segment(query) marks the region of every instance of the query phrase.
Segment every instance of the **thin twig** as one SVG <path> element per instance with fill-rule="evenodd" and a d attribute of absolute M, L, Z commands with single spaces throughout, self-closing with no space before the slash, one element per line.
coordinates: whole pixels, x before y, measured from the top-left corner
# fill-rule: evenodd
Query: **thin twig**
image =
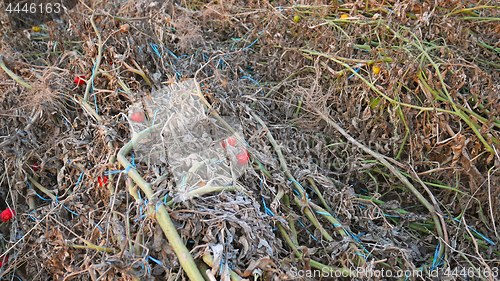
<path fill-rule="evenodd" d="M 467 231 L 471 238 L 475 246 L 475 248 L 476 254 L 480 257 L 478 258 L 488 271 L 489 272 L 488 279 L 491 281 L 495 280 L 493 279 L 493 275 L 494 276 L 491 269 L 485 261 L 483 257 L 481 256 L 479 252 L 479 248 L 476 240 L 470 231 L 468 226 L 465 220 L 465 216 L 463 217 L 462 218 L 462 222 L 464 223 L 466 231 Z"/>

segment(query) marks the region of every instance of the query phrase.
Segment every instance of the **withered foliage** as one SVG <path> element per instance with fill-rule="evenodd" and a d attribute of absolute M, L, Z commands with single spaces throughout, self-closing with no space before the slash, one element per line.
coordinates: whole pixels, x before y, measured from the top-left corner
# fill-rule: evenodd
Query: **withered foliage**
<path fill-rule="evenodd" d="M 117 152 L 131 137 L 125 114 L 132 104 L 143 101 L 156 88 L 197 76 L 203 94 L 220 115 L 239 119 L 250 153 L 255 156 L 254 167 L 238 179 L 243 191 L 225 191 L 172 204 L 166 208 L 199 266 L 224 281 L 231 270 L 245 279 L 258 274 L 262 280 L 293 279 L 292 268 L 312 269 L 318 263 L 334 267 L 360 267 L 377 269 L 410 270 L 437 265 L 458 268 L 498 269 L 500 198 L 500 82 L 500 8 L 486 6 L 480 1 L 217 1 L 83 1 L 50 21 L 41 23 L 0 12 L 0 51 L 3 66 L 32 87 L 31 91 L 4 70 L 0 70 L 0 207 L 16 209 L 16 219 L 1 226 L 4 251 L 10 262 L 2 264 L 2 278 L 14 274 L 23 280 L 187 280 L 178 259 L 150 211 L 166 201 L 150 202 L 129 195 L 135 184 L 123 173 L 107 175 L 110 185 L 102 184 L 106 171 L 123 171 L 113 160 Z M 328 115 L 359 142 L 389 159 L 429 201 L 434 197 L 446 227 L 447 256 L 439 262 L 434 259 L 439 237 L 430 213 L 407 188 L 380 163 L 350 143 L 318 116 L 318 112 Z M 319 213 L 314 214 L 332 239 L 328 241 L 293 200 L 296 193 L 267 134 L 276 139 L 291 175 L 306 190 L 311 203 L 323 207 L 350 235 L 342 236 L 337 227 Z M 175 197 L 175 185 L 168 166 L 136 163 L 136 170 L 149 182 L 156 181 L 153 190 L 159 199 Z M 97 72 L 88 101 L 103 120 L 99 124 L 80 103 L 87 85 L 77 86 L 73 79 L 81 75 L 90 80 L 93 71 Z M 89 19 L 96 12 L 95 23 L 104 45 L 99 69 L 93 69 L 99 53 L 97 35 Z M 355 264 L 358 254 L 350 244 L 366 250 L 367 263 Z M 209 252 L 215 261 L 209 266 L 201 260 Z M 264 129 L 252 114 L 260 116 L 268 126 Z M 124 22 L 131 26 L 127 34 L 119 30 Z M 292 248 L 280 228 L 285 232 L 298 247 Z M 142 70 L 152 83 L 151 88 L 138 72 Z"/>

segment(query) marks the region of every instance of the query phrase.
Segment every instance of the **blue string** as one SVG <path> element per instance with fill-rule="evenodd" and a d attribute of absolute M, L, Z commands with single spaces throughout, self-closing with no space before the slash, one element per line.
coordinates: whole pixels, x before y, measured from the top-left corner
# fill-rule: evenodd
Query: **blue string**
<path fill-rule="evenodd" d="M 267 207 L 263 196 L 262 195 L 262 200 L 264 205 L 265 211 L 266 214 L 272 217 L 276 215 Z"/>
<path fill-rule="evenodd" d="M 440 265 L 442 264 L 442 260 L 444 257 L 444 255 L 442 256 L 440 260 L 436 263 L 439 252 L 439 249 L 441 245 L 440 242 L 436 248 L 434 256 L 433 264 L 431 268 L 431 270 L 436 268 Z"/>
<path fill-rule="evenodd" d="M 260 34 L 258 38 L 248 46 L 242 49 L 242 51 L 247 49 L 249 48 L 257 42 L 260 38 L 263 32 L 264 31 L 260 31 L 259 34 Z"/>
<path fill-rule="evenodd" d="M 300 183 L 295 180 L 291 179 L 289 179 L 289 180 L 298 184 L 302 189 L 302 190 L 306 191 L 305 190 Z M 305 191 L 304 193 L 306 197 L 306 199 L 310 200 L 308 197 L 308 195 Z M 293 189 L 297 194 L 299 193 Z M 300 195 L 299 196 L 300 198 Z"/>
<path fill-rule="evenodd" d="M 312 191 L 317 195 L 318 195 L 316 191 L 312 188 L 308 186 L 305 187 L 309 189 Z"/>
<path fill-rule="evenodd" d="M 135 157 L 132 153 L 132 161 L 131 165 L 128 166 L 125 170 L 113 171 L 108 171 L 103 174 L 107 175 L 111 175 L 116 174 L 123 173 L 127 174 L 130 170 L 130 169 L 134 168 L 135 169 L 136 167 L 134 161 L 135 163 Z"/>
<path fill-rule="evenodd" d="M 158 260 L 150 256 L 148 256 L 148 259 L 156 263 L 161 266 L 162 265 L 161 261 Z"/>
<path fill-rule="evenodd" d="M 297 220 L 304 228 L 307 232 L 308 233 L 309 233 L 312 238 L 316 241 L 319 241 L 313 236 L 314 235 L 310 233 L 310 232 L 300 220 Z"/>
<path fill-rule="evenodd" d="M 162 57 L 158 50 L 158 45 L 151 43 L 150 44 L 150 45 L 156 54 L 161 58 L 162 58 Z M 166 65 L 168 65 L 167 63 Z"/>
<path fill-rule="evenodd" d="M 13 274 L 9 274 L 9 276 L 16 277 L 18 280 L 23 281 L 21 278 Z"/>
<path fill-rule="evenodd" d="M 364 258 L 364 259 L 368 259 L 368 256 L 362 254 L 357 252 L 354 253 L 356 254 Z"/>
<path fill-rule="evenodd" d="M 75 188 L 78 187 L 79 184 L 81 180 L 85 170 L 83 170 L 79 178 L 75 187 Z"/>
<path fill-rule="evenodd" d="M 221 260 L 220 270 L 219 274 L 220 276 L 223 270 L 224 266 L 223 262 L 224 264 L 225 261 L 225 257 L 223 256 Z"/>
<path fill-rule="evenodd" d="M 46 199 L 42 197 L 42 196 L 35 192 L 38 197 L 45 201 L 50 201 L 53 199 Z"/>
<path fill-rule="evenodd" d="M 160 109 L 157 109 L 155 112 L 153 121 L 152 125 L 156 124 L 155 123 L 155 120 L 158 112 Z"/>
<path fill-rule="evenodd" d="M 98 223 L 95 223 L 96 227 L 102 232 L 103 232 L 103 229 L 100 227 Z"/>
<path fill-rule="evenodd" d="M 174 58 L 178 59 L 178 58 L 175 54 L 165 47 L 163 48 L 166 49 Z"/>
<path fill-rule="evenodd" d="M 36 222 L 36 220 L 32 215 L 32 213 L 37 211 L 38 210 L 33 210 L 29 213 L 31 214 L 29 215 L 32 220 Z"/>
<path fill-rule="evenodd" d="M 96 113 L 98 114 L 98 110 L 97 105 L 96 97 L 94 89 L 94 84 L 95 70 L 97 62 L 97 60 L 94 64 L 92 72 L 92 76 L 91 87 L 94 98 L 95 108 Z"/>
<path fill-rule="evenodd" d="M 57 196 L 55 196 L 55 201 L 60 204 L 67 210 L 71 213 L 75 215 L 79 216 L 79 214 L 72 211 L 63 204 L 60 202 L 59 201 Z"/>
<path fill-rule="evenodd" d="M 250 77 L 246 76 L 242 76 L 244 77 L 241 77 L 241 79 L 248 79 L 252 81 L 258 85 L 259 86 L 261 85 L 255 80 Z"/>
<path fill-rule="evenodd" d="M 361 67 L 361 65 L 359 65 L 357 69 L 354 69 L 354 70 L 356 73 L 359 72 L 359 71 Z M 355 74 L 354 72 L 352 75 L 347 78 L 348 81 L 352 76 L 356 75 Z"/>
<path fill-rule="evenodd" d="M 468 225 L 466 226 L 473 231 L 475 233 L 480 236 L 486 241 L 492 245 L 495 245 L 495 243 L 478 232 L 473 228 Z M 461 223 L 461 221 L 455 218 L 452 219 L 456 221 L 460 223 Z M 446 216 L 445 218 L 447 218 Z"/>
<path fill-rule="evenodd" d="M 231 50 L 233 50 L 234 46 L 237 42 L 243 40 L 240 38 L 232 38 L 230 39 L 235 41 L 231 47 Z"/>
<path fill-rule="evenodd" d="M 222 67 L 226 67 L 228 66 L 224 63 L 223 59 L 219 59 L 218 65 L 219 63 L 221 67 L 220 69 L 222 69 Z"/>
<path fill-rule="evenodd" d="M 67 120 L 58 114 L 56 115 L 61 118 L 68 126 L 73 127 L 66 121 Z"/>
<path fill-rule="evenodd" d="M 138 206 L 140 207 L 140 213 L 142 216 L 143 212 L 142 209 L 142 205 Z M 142 199 L 139 191 L 138 190 L 139 200 L 142 201 Z"/>
<path fill-rule="evenodd" d="M 66 209 L 73 214 L 77 215 L 78 216 L 79 214 L 72 211 L 63 204 L 60 202 L 59 201 L 57 196 L 55 196 L 55 201 L 61 205 Z M 35 194 L 41 199 L 45 201 L 52 201 L 52 199 L 47 199 L 43 197 L 40 195 L 35 191 Z M 27 182 L 28 184 L 31 189 L 33 189 L 30 184 L 28 180 Z"/>
<path fill-rule="evenodd" d="M 136 222 L 137 222 L 147 216 L 145 214 L 138 217 L 138 218 L 133 221 Z"/>

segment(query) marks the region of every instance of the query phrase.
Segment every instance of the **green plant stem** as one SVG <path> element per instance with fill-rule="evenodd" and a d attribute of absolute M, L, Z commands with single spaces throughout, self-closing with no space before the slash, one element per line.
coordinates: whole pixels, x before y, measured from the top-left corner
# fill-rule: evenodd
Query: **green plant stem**
<path fill-rule="evenodd" d="M 78 98 L 80 102 L 81 102 L 84 107 L 98 122 L 102 122 L 102 119 L 88 103 L 84 101 L 83 100 L 79 95 Z"/>
<path fill-rule="evenodd" d="M 127 186 L 128 186 L 128 190 L 131 195 L 136 201 L 141 203 L 141 199 L 139 193 L 138 195 L 137 185 L 134 184 L 133 180 L 129 177 L 126 182 Z"/>
<path fill-rule="evenodd" d="M 84 243 L 87 244 L 86 246 L 82 245 L 70 244 L 69 246 L 73 248 L 82 249 L 90 249 L 100 251 L 104 251 L 114 253 L 119 253 L 120 251 L 115 249 L 98 246 L 91 243 L 85 240 Z"/>
<path fill-rule="evenodd" d="M 326 202 L 323 196 L 316 185 L 314 181 L 310 176 L 308 179 L 308 180 L 316 194 L 317 194 L 324 207 L 329 210 L 332 210 Z"/>
<path fill-rule="evenodd" d="M 57 199 L 55 195 L 49 190 L 47 189 L 39 183 L 32 177 L 28 174 L 27 176 L 31 183 L 41 191 L 53 200 L 56 201 L 57 201 Z"/>
<path fill-rule="evenodd" d="M 266 128 L 268 138 L 276 152 L 278 156 L 279 161 L 283 171 L 287 178 L 292 181 L 292 183 L 299 195 L 299 197 L 295 196 L 293 201 L 300 206 L 306 216 L 328 241 L 333 241 L 333 239 L 326 231 L 311 211 L 308 205 L 307 196 L 304 190 L 293 177 L 289 171 L 285 160 L 280 148 L 277 144 L 274 138 L 267 127 L 267 126 L 256 114 L 252 112 L 252 115 L 258 122 L 263 128 Z"/>
<path fill-rule="evenodd" d="M 208 266 L 213 267 L 214 258 L 210 253 L 206 252 L 205 253 L 203 256 L 203 260 Z M 229 273 L 231 281 L 241 281 L 244 279 L 237 274 L 237 273 L 230 269 L 229 268 Z"/>
<path fill-rule="evenodd" d="M 3 60 L 3 55 L 0 55 L 0 68 L 1 68 L 12 78 L 17 82 L 23 86 L 30 90 L 33 90 L 33 88 L 30 84 L 26 82 L 9 69 L 4 63 Z"/>
<path fill-rule="evenodd" d="M 294 196 L 294 201 L 301 209 L 306 216 L 316 228 L 320 231 L 324 238 L 328 241 L 332 241 L 334 240 L 324 228 L 317 219 L 311 211 L 310 206 L 311 202 L 304 204 L 303 200 L 297 196 Z"/>
<path fill-rule="evenodd" d="M 337 230 L 343 237 L 348 236 L 340 222 L 331 214 L 326 210 L 312 202 L 309 202 L 309 204 L 316 212 L 320 214 L 331 223 L 334 225 Z"/>
<path fill-rule="evenodd" d="M 440 220 L 437 215 L 437 211 L 432 204 L 428 202 L 426 198 L 416 189 L 402 173 L 393 166 L 380 154 L 368 148 L 362 144 L 357 141 L 352 137 L 328 116 L 316 109 L 317 114 L 331 126 L 341 133 L 344 137 L 367 153 L 371 155 L 384 165 L 395 176 L 407 187 L 428 210 L 432 217 L 437 231 L 440 238 L 440 244 L 438 256 L 438 261 L 443 257 L 445 253 L 446 245 L 444 242 L 446 240 L 444 234 L 441 224 Z"/>
<path fill-rule="evenodd" d="M 486 6 L 479 6 L 468 8 L 460 9 L 456 11 L 446 14 L 445 17 L 456 14 L 461 13 L 465 13 L 478 16 L 477 15 L 477 14 L 473 12 L 474 10 L 483 9 L 500 9 L 500 6 L 488 6 L 484 5 Z"/>
<path fill-rule="evenodd" d="M 298 245 L 297 232 L 295 226 L 295 222 L 293 218 L 290 213 L 287 214 L 291 217 L 288 219 L 288 223 L 291 231 L 293 235 L 293 244 Z M 284 204 L 289 208 L 290 208 L 290 203 L 289 196 L 286 194 L 285 193 L 283 200 L 284 200 Z"/>
<path fill-rule="evenodd" d="M 204 97 L 200 87 L 199 83 L 195 81 L 194 83 L 195 83 L 197 90 L 197 94 L 198 96 L 205 105 L 207 107 L 210 109 L 210 113 L 218 119 L 234 136 L 239 142 L 247 144 L 243 137 L 242 137 L 224 120 L 210 104 Z"/>
<path fill-rule="evenodd" d="M 92 15 L 90 20 L 93 28 L 97 35 L 98 39 L 98 55 L 90 78 L 87 82 L 85 91 L 83 99 L 80 100 L 83 105 L 98 122 L 101 123 L 102 119 L 96 112 L 88 103 L 88 98 L 92 84 L 92 83 L 97 75 L 100 65 L 102 57 L 102 53 L 103 47 L 101 35 L 96 26 L 94 21 L 94 17 L 97 15 L 95 14 L 93 15 Z"/>
<path fill-rule="evenodd" d="M 96 77 L 101 63 L 103 47 L 101 35 L 96 26 L 94 21 L 94 17 L 96 16 L 100 16 L 100 14 L 98 15 L 94 14 L 93 16 L 92 14 L 90 21 L 93 28 L 98 38 L 98 53 L 96 61 L 92 72 L 92 76 L 90 78 L 87 82 L 84 97 L 82 101 L 87 102 L 90 91 L 91 85 L 92 87 L 92 82 L 95 78 Z"/>
<path fill-rule="evenodd" d="M 284 157 L 280 148 L 277 144 L 274 138 L 267 127 L 267 126 L 262 120 L 262 119 L 252 112 L 252 116 L 256 119 L 259 124 L 266 129 L 267 133 L 266 134 L 274 149 L 275 150 L 279 160 L 282 169 L 287 177 L 287 178 L 291 180 L 293 185 L 301 198 L 306 198 L 304 189 L 297 183 L 289 171 L 285 161 Z"/>
<path fill-rule="evenodd" d="M 420 42 L 417 36 L 412 32 L 408 30 L 408 32 L 416 39 L 411 41 L 407 38 L 402 37 L 400 34 L 389 28 L 397 38 L 401 39 L 417 48 L 427 59 L 431 63 L 437 74 L 443 90 L 448 100 L 455 112 L 451 113 L 458 116 L 466 122 L 471 128 L 483 144 L 488 152 L 495 154 L 495 152 L 492 147 L 488 144 L 478 129 L 478 125 L 470 118 L 461 111 L 454 102 L 446 87 L 438 65 L 432 59 L 428 53 L 424 50 L 422 45 L 414 42 Z"/>
<path fill-rule="evenodd" d="M 127 71 L 129 71 L 137 74 L 141 76 L 150 87 L 152 87 L 152 85 L 150 81 L 146 75 L 142 70 L 133 68 L 127 64 L 125 63 L 123 63 L 127 69 Z"/>
<path fill-rule="evenodd" d="M 323 271 L 324 270 L 329 273 L 332 272 L 336 272 L 340 271 L 343 275 L 341 276 L 345 276 L 356 277 L 356 273 L 347 268 L 336 268 L 325 265 L 315 261 L 311 259 L 309 262 L 310 266 L 312 267 Z M 293 242 L 286 231 L 284 227 L 278 222 L 277 224 L 280 231 L 285 240 L 291 249 L 295 252 L 296 256 L 300 259 L 302 259 L 303 255 L 303 253 L 297 249 L 297 247 Z"/>
<path fill-rule="evenodd" d="M 205 280 L 199 271 L 195 263 L 193 258 L 179 235 L 175 226 L 171 220 L 167 210 L 164 204 L 158 203 L 158 207 L 151 205 L 150 210 L 154 214 L 157 221 L 160 225 L 167 239 L 172 246 L 178 258 L 181 265 L 186 272 L 190 280 L 201 281 Z M 133 165 L 124 157 L 133 149 L 134 145 L 147 136 L 159 126 L 157 125 L 150 127 L 134 136 L 127 144 L 122 147 L 118 153 L 117 158 L 118 162 L 124 167 L 127 168 Z M 141 189 L 144 193 L 150 202 L 158 202 L 157 198 L 154 197 L 150 184 L 144 180 L 134 168 L 128 170 L 128 174 Z"/>

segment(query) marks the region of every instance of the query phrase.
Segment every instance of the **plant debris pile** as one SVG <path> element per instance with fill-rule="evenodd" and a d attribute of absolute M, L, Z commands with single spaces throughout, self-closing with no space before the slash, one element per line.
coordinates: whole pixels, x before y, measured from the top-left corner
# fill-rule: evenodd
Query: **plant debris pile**
<path fill-rule="evenodd" d="M 500 249 L 500 170 L 500 76 L 500 8 L 477 1 L 321 1 L 139 1 L 70 1 L 62 14 L 48 18 L 24 17 L 22 13 L 0 13 L 0 207 L 12 216 L 1 225 L 0 278 L 27 280 L 220 280 L 303 280 L 336 279 L 327 273 L 336 272 L 340 279 L 371 280 L 370 270 L 392 272 L 394 276 L 381 276 L 381 280 L 396 280 L 396 272 L 416 272 L 430 280 L 443 280 L 446 269 L 466 270 L 452 278 L 495 280 L 498 276 Z M 298 269 L 308 272 L 315 276 L 297 276 Z M 0 2 L 3 12 L 9 3 Z"/>

